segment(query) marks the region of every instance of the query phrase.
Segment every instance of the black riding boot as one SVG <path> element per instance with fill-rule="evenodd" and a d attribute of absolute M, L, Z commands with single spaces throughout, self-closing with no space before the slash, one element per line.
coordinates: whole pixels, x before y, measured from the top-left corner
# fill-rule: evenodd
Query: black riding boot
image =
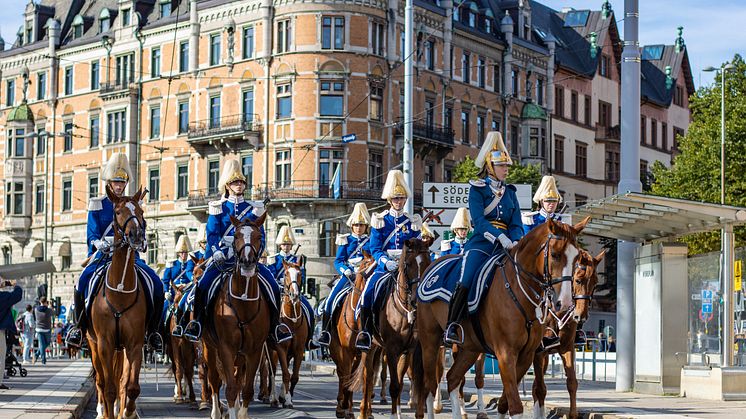
<path fill-rule="evenodd" d="M 172 336 L 179 337 L 183 336 L 184 324 L 184 318 L 187 317 L 187 312 L 182 312 L 178 307 L 174 310 L 173 317 L 174 315 L 176 325 L 171 332 Z"/>
<path fill-rule="evenodd" d="M 163 339 L 160 333 L 165 296 L 161 293 L 155 293 L 153 304 L 153 312 L 148 323 L 147 337 L 147 342 L 156 353 L 163 353 Z"/>
<path fill-rule="evenodd" d="M 319 344 L 325 346 L 329 346 L 331 342 L 331 335 L 329 331 L 331 327 L 331 316 L 324 311 L 322 318 L 322 329 L 319 336 L 318 341 Z"/>
<path fill-rule="evenodd" d="M 280 314 L 278 309 L 273 305 L 269 303 L 270 311 L 270 330 L 271 335 L 275 342 L 279 344 L 292 338 L 293 335 L 288 326 L 280 321 Z M 280 301 L 277 298 L 276 301 Z"/>
<path fill-rule="evenodd" d="M 444 342 L 451 345 L 455 344 L 459 345 L 463 345 L 463 329 L 460 323 L 466 316 L 468 309 L 468 301 L 469 289 L 458 284 L 452 296 L 449 304 L 448 323 L 444 338 Z"/>
<path fill-rule="evenodd" d="M 85 299 L 82 293 L 74 289 L 74 317 L 75 323 L 69 330 L 65 338 L 65 342 L 69 346 L 80 348 L 82 345 L 86 327 L 85 310 Z"/>
<path fill-rule="evenodd" d="M 192 342 L 198 342 L 202 333 L 202 328 L 201 321 L 202 315 L 205 310 L 204 303 L 202 299 L 202 293 L 199 288 L 195 288 L 194 291 L 193 307 L 192 308 L 193 318 L 187 325 L 182 335 L 188 340 Z"/>
<path fill-rule="evenodd" d="M 358 333 L 355 344 L 356 348 L 364 352 L 370 350 L 372 342 L 370 331 L 372 328 L 372 314 L 371 310 L 366 308 L 362 308 L 360 314 L 360 320 L 362 328 L 360 332 Z"/>

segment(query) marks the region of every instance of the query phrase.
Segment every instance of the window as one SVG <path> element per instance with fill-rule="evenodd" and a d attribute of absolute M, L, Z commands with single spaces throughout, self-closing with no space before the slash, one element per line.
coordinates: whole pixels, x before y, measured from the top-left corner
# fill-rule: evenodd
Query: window
<path fill-rule="evenodd" d="M 77 39 L 82 37 L 83 33 L 83 24 L 82 20 L 79 22 L 74 22 L 73 25 L 73 39 Z M 77 21 L 77 16 L 76 19 Z"/>
<path fill-rule="evenodd" d="M 483 114 L 479 114 L 478 113 L 476 122 L 477 136 L 477 141 L 480 146 L 483 144 L 485 137 L 485 122 L 486 116 Z"/>
<path fill-rule="evenodd" d="M 99 89 L 100 85 L 100 76 L 99 61 L 94 61 L 90 63 L 90 86 L 91 90 L 95 90 Z"/>
<path fill-rule="evenodd" d="M 676 105 L 682 107 L 684 106 L 684 97 L 685 99 L 684 87 L 680 86 L 681 85 L 676 85 L 674 89 L 674 97 L 673 101 L 675 106 Z"/>
<path fill-rule="evenodd" d="M 674 126 L 673 129 L 673 143 L 672 147 L 674 150 L 678 150 L 678 146 L 680 138 L 683 138 L 685 135 L 685 130 Z"/>
<path fill-rule="evenodd" d="M 584 95 L 584 120 L 583 122 L 587 125 L 591 125 L 592 114 L 591 101 L 591 97 L 586 95 L 585 97 Z"/>
<path fill-rule="evenodd" d="M 291 182 L 291 154 L 290 150 L 276 151 L 275 162 L 275 187 L 280 188 L 285 188 L 290 186 Z"/>
<path fill-rule="evenodd" d="M 430 39 L 425 42 L 425 65 L 428 70 L 434 70 L 435 66 L 435 40 Z M 483 72 L 485 70 L 482 70 L 482 74 Z"/>
<path fill-rule="evenodd" d="M 121 142 L 126 140 L 126 134 L 127 130 L 126 125 L 126 113 L 125 109 L 120 111 L 112 112 L 107 115 L 107 144 L 115 142 Z"/>
<path fill-rule="evenodd" d="M 62 206 L 61 211 L 70 211 L 72 208 L 72 178 L 65 178 L 62 182 Z"/>
<path fill-rule="evenodd" d="M 491 127 L 491 131 L 500 131 L 500 124 L 499 117 L 496 111 L 493 111 L 492 116 Z"/>
<path fill-rule="evenodd" d="M 116 57 L 116 85 L 121 86 L 126 85 L 134 81 L 134 55 L 132 54 L 125 55 Z"/>
<path fill-rule="evenodd" d="M 160 107 L 154 107 L 150 109 L 150 138 L 156 138 L 160 137 L 161 126 L 160 119 Z"/>
<path fill-rule="evenodd" d="M 542 78 L 537 78 L 536 81 L 536 97 L 537 103 L 540 107 L 544 105 L 544 79 Z"/>
<path fill-rule="evenodd" d="M 453 181 L 453 166 L 450 164 L 445 163 L 444 167 L 443 178 L 443 182 L 447 182 L 449 183 Z"/>
<path fill-rule="evenodd" d="M 555 89 L 555 107 L 554 105 L 555 114 L 560 118 L 565 118 L 564 107 L 564 88 L 558 85 Z"/>
<path fill-rule="evenodd" d="M 7 80 L 6 85 L 6 106 L 13 106 L 15 102 L 14 98 L 15 90 L 15 81 L 13 80 Z"/>
<path fill-rule="evenodd" d="M 468 52 L 463 52 L 462 56 L 461 65 L 461 76 L 464 83 L 470 83 L 470 57 Z"/>
<path fill-rule="evenodd" d="M 178 105 L 178 114 L 179 122 L 178 129 L 179 134 L 184 134 L 188 132 L 189 118 L 189 102 L 180 102 Z"/>
<path fill-rule="evenodd" d="M 651 145 L 656 148 L 658 147 L 657 134 L 657 122 L 655 119 L 651 119 Z"/>
<path fill-rule="evenodd" d="M 402 31 L 400 33 L 400 57 L 402 57 L 402 61 L 404 56 L 405 50 L 405 33 L 406 32 Z"/>
<path fill-rule="evenodd" d="M 486 72 L 486 62 L 484 57 L 479 57 L 478 62 L 478 69 L 477 67 L 478 75 L 477 73 L 478 79 L 478 85 L 480 88 L 484 88 L 486 83 L 485 70 Z"/>
<path fill-rule="evenodd" d="M 153 167 L 148 169 L 148 178 L 149 202 L 158 202 L 160 199 L 160 169 L 156 167 Z"/>
<path fill-rule="evenodd" d="M 665 46 L 663 45 L 649 45 L 643 47 L 641 53 L 641 60 L 661 60 Z"/>
<path fill-rule="evenodd" d="M 399 119 L 403 121 L 404 119 L 404 110 L 405 106 L 404 99 L 405 95 L 404 92 L 404 88 L 400 89 L 399 102 Z"/>
<path fill-rule="evenodd" d="M 581 176 L 583 177 L 587 176 L 587 144 L 577 141 L 576 144 L 576 157 L 575 161 L 576 165 L 576 169 L 575 171 L 577 176 Z"/>
<path fill-rule="evenodd" d="M 554 170 L 560 173 L 564 172 L 564 137 L 559 136 L 555 136 L 554 141 Z"/>
<path fill-rule="evenodd" d="M 63 148 L 63 152 L 72 152 L 73 146 L 73 124 L 71 121 L 63 123 L 64 141 Z"/>
<path fill-rule="evenodd" d="M 14 146 L 14 157 L 25 157 L 25 129 L 15 129 Z"/>
<path fill-rule="evenodd" d="M 434 163 L 431 161 L 425 161 L 424 164 L 424 182 L 433 182 L 434 180 Z"/>
<path fill-rule="evenodd" d="M 598 124 L 605 127 L 611 127 L 611 104 L 603 101 L 599 100 L 599 109 Z"/>
<path fill-rule="evenodd" d="M 344 17 L 322 16 L 322 49 L 344 49 L 344 31 L 345 21 Z"/>
<path fill-rule="evenodd" d="M 667 123 L 663 122 L 661 124 L 661 147 L 664 151 L 669 149 L 668 144 L 668 134 Z"/>
<path fill-rule="evenodd" d="M 219 193 L 218 189 L 218 185 L 220 173 L 220 164 L 219 160 L 208 161 L 208 195 L 215 195 Z"/>
<path fill-rule="evenodd" d="M 511 134 L 510 143 L 510 154 L 514 156 L 518 155 L 519 149 L 519 124 L 511 124 L 511 129 L 510 136 Z"/>
<path fill-rule="evenodd" d="M 331 195 L 329 192 L 331 181 L 338 167 L 340 171 L 340 178 L 342 175 L 341 165 L 344 157 L 344 151 L 340 149 L 319 149 L 319 167 L 319 196 L 322 197 Z"/>
<path fill-rule="evenodd" d="M 281 53 L 288 52 L 290 48 L 291 42 L 291 24 L 290 20 L 285 20 L 277 22 L 277 46 L 276 44 L 277 53 Z"/>
<path fill-rule="evenodd" d="M 276 98 L 277 104 L 276 117 L 277 119 L 290 118 L 292 111 L 292 89 L 290 83 L 286 83 L 277 86 L 277 94 Z"/>
<path fill-rule="evenodd" d="M 149 233 L 147 236 L 147 241 L 149 244 L 147 254 L 147 263 L 154 266 L 157 262 L 158 256 L 158 237 L 156 233 Z"/>
<path fill-rule="evenodd" d="M 242 115 L 244 124 L 252 124 L 254 119 L 254 90 L 252 89 L 242 91 Z"/>
<path fill-rule="evenodd" d="M 19 182 L 7 182 L 6 185 L 6 210 L 8 214 L 19 215 L 23 215 L 24 205 L 24 198 L 23 183 Z"/>
<path fill-rule="evenodd" d="M 91 175 L 88 179 L 88 198 L 94 198 L 98 196 L 99 194 L 99 179 L 98 175 Z"/>
<path fill-rule="evenodd" d="M 109 16 L 107 11 L 106 15 L 101 17 L 99 23 L 99 32 L 101 33 L 108 32 L 110 29 L 110 21 Z M 103 10 L 102 12 L 102 16 L 104 14 Z"/>
<path fill-rule="evenodd" d="M 188 194 L 188 164 L 178 164 L 177 167 L 177 190 L 176 199 L 182 199 L 187 198 Z"/>
<path fill-rule="evenodd" d="M 253 154 L 245 155 L 241 158 L 242 171 L 246 179 L 247 188 L 251 188 L 253 181 Z"/>
<path fill-rule="evenodd" d="M 453 120 L 453 108 L 450 106 L 446 106 L 445 108 L 444 123 L 444 127 L 446 131 L 446 132 L 451 133 L 453 130 L 452 122 Z"/>
<path fill-rule="evenodd" d="M 254 54 L 254 26 L 248 26 L 243 29 L 242 46 L 242 57 L 245 59 L 252 58 Z"/>
<path fill-rule="evenodd" d="M 378 190 L 382 189 L 383 185 L 383 154 L 379 152 L 375 151 L 369 151 L 368 172 L 368 188 L 374 190 Z"/>
<path fill-rule="evenodd" d="M 160 77 L 161 71 L 160 69 L 161 65 L 161 55 L 160 48 L 154 48 L 151 52 L 151 77 L 154 78 Z"/>
<path fill-rule="evenodd" d="M 45 98 L 46 92 L 46 73 L 39 73 L 37 76 L 37 100 L 42 100 Z"/>
<path fill-rule="evenodd" d="M 209 119 L 210 123 L 209 122 L 210 128 L 220 128 L 221 110 L 221 99 L 219 95 L 215 96 L 210 97 Z"/>
<path fill-rule="evenodd" d="M 71 95 L 73 91 L 73 68 L 71 67 L 66 67 L 64 73 L 64 94 L 67 95 Z"/>
<path fill-rule="evenodd" d="M 334 257 L 337 251 L 337 247 L 335 238 L 340 232 L 340 223 L 331 221 L 324 221 L 320 223 L 319 248 L 319 257 Z"/>
<path fill-rule="evenodd" d="M 531 127 L 529 130 L 529 156 L 532 157 L 539 157 L 539 156 L 543 157 L 543 148 L 541 143 L 541 139 L 539 135 L 539 128 L 535 127 Z"/>
<path fill-rule="evenodd" d="M 93 148 L 98 147 L 100 142 L 100 119 L 98 115 L 91 117 L 89 123 L 90 143 L 90 147 Z"/>
<path fill-rule="evenodd" d="M 611 61 L 610 56 L 606 55 L 607 54 L 602 54 L 600 59 L 599 62 L 599 75 L 600 75 L 604 77 L 610 78 L 610 71 Z"/>
<path fill-rule="evenodd" d="M 618 149 L 610 149 L 608 144 L 607 146 L 605 164 L 606 180 L 610 182 L 618 182 L 620 174 L 620 153 Z"/>
<path fill-rule="evenodd" d="M 590 10 L 572 10 L 567 13 L 565 17 L 564 23 L 564 27 L 578 27 L 585 26 L 590 13 Z"/>
<path fill-rule="evenodd" d="M 179 71 L 184 72 L 188 71 L 189 67 L 189 45 L 187 41 L 182 41 L 179 45 Z"/>
<path fill-rule="evenodd" d="M 221 58 L 221 41 L 220 34 L 212 34 L 209 39 L 210 41 L 210 51 L 209 64 L 212 66 L 219 65 Z"/>
<path fill-rule="evenodd" d="M 580 207 L 586 205 L 588 201 L 588 197 L 584 195 L 578 194 L 576 192 L 575 197 L 575 207 Z"/>
<path fill-rule="evenodd" d="M 512 95 L 514 97 L 518 97 L 519 95 L 519 80 L 518 71 L 514 69 L 515 70 L 511 70 Z"/>
<path fill-rule="evenodd" d="M 427 99 L 425 102 L 425 123 L 428 130 L 432 130 L 434 128 L 435 118 L 435 99 Z"/>
<path fill-rule="evenodd" d="M 342 117 L 344 114 L 344 82 L 321 81 L 320 86 L 320 105 L 319 107 L 321 116 L 331 116 Z"/>
<path fill-rule="evenodd" d="M 383 23 L 377 21 L 373 21 L 371 25 L 371 45 L 373 54 L 381 56 L 385 55 L 385 27 Z"/>
<path fill-rule="evenodd" d="M 40 214 L 45 212 L 45 188 L 43 183 L 39 183 L 35 185 L 35 214 Z"/>
<path fill-rule="evenodd" d="M 46 151 L 46 135 L 41 133 L 45 131 L 43 126 L 37 127 L 36 148 L 36 155 L 38 156 L 45 155 Z"/>
<path fill-rule="evenodd" d="M 576 91 L 572 91 L 571 94 L 571 117 L 572 121 L 577 122 L 578 120 L 578 94 Z"/>
<path fill-rule="evenodd" d="M 641 116 L 640 121 L 640 144 L 647 144 L 646 127 L 646 120 L 645 116 Z"/>
<path fill-rule="evenodd" d="M 125 26 L 129 26 L 131 22 L 130 15 L 130 9 L 123 9 L 122 12 L 122 25 Z"/>
<path fill-rule="evenodd" d="M 371 83 L 370 88 L 370 114 L 369 116 L 371 120 L 380 121 L 382 120 L 383 108 L 383 84 L 377 83 Z"/>
<path fill-rule="evenodd" d="M 502 82 L 500 66 L 496 63 L 495 64 L 493 68 L 493 79 L 494 91 L 498 93 L 502 91 Z"/>
<path fill-rule="evenodd" d="M 470 114 L 469 116 L 469 111 L 462 110 L 461 115 L 461 135 L 463 143 L 470 143 L 469 129 L 470 125 L 469 124 Z"/>
<path fill-rule="evenodd" d="M 171 15 L 171 0 L 162 0 L 160 4 L 160 16 L 162 17 L 166 17 Z"/>

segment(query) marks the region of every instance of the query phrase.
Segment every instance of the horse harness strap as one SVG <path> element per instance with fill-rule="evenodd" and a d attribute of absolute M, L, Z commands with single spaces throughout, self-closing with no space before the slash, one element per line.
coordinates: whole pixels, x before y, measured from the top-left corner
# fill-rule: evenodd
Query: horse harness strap
<path fill-rule="evenodd" d="M 109 300 L 106 294 L 106 286 L 103 286 L 103 292 L 104 300 L 110 310 L 114 316 L 115 322 L 115 351 L 122 351 L 124 348 L 121 342 L 120 323 L 120 319 L 122 315 L 136 305 L 139 299 L 139 293 L 135 293 L 135 300 L 121 311 L 117 310 Z M 138 281 L 137 274 L 138 273 L 134 272 L 135 280 Z"/>
<path fill-rule="evenodd" d="M 240 332 L 240 344 L 238 349 L 237 354 L 241 354 L 243 353 L 245 337 L 245 327 L 251 324 L 256 317 L 257 317 L 259 313 L 259 308 L 248 320 L 242 321 L 239 314 L 235 308 L 232 303 L 233 298 L 229 289 L 226 300 L 226 305 L 230 308 L 237 320 L 237 324 Z"/>

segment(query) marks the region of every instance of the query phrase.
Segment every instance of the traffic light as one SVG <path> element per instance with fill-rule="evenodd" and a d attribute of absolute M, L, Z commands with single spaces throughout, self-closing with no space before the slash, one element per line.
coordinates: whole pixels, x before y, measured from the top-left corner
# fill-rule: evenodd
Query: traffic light
<path fill-rule="evenodd" d="M 46 284 L 42 284 L 37 287 L 37 299 L 41 299 L 41 297 L 45 297 L 49 294 L 47 294 L 48 285 L 45 283 Z"/>
<path fill-rule="evenodd" d="M 306 283 L 306 290 L 305 294 L 312 296 L 315 294 L 316 290 L 316 278 L 312 278 L 308 277 Z"/>
<path fill-rule="evenodd" d="M 61 305 L 61 297 L 55 297 L 54 300 L 54 307 L 55 311 L 59 312 Z"/>

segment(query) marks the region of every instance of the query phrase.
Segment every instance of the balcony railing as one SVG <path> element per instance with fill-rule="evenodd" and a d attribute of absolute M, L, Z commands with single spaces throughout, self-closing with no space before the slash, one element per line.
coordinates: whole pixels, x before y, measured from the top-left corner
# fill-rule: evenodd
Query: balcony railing
<path fill-rule="evenodd" d="M 188 208 L 193 209 L 200 209 L 205 207 L 212 201 L 221 199 L 222 195 L 217 189 L 214 190 L 202 189 L 191 191 L 188 196 Z M 244 192 L 244 199 L 248 200 L 252 198 L 252 188 L 248 187 Z"/>
<path fill-rule="evenodd" d="M 596 131 L 595 138 L 597 140 L 613 140 L 620 141 L 621 135 L 620 129 L 620 125 L 611 126 L 607 126 L 596 124 L 595 131 Z"/>
<path fill-rule="evenodd" d="M 423 139 L 432 141 L 441 145 L 453 147 L 454 143 L 455 132 L 453 130 L 437 124 L 429 124 L 426 122 L 416 121 L 411 123 L 413 131 L 413 136 Z M 396 135 L 401 137 L 404 133 L 404 122 L 400 120 L 396 129 Z"/>
<path fill-rule="evenodd" d="M 253 134 L 257 135 L 261 128 L 261 126 L 254 114 L 249 115 L 234 115 L 217 118 L 212 118 L 205 120 L 190 122 L 188 128 L 188 141 L 198 141 L 214 137 Z"/>
<path fill-rule="evenodd" d="M 271 200 L 279 200 L 312 199 L 318 198 L 327 199 L 336 199 L 334 189 L 328 181 L 306 180 L 296 180 L 284 182 L 281 181 L 273 182 L 270 186 L 267 194 Z M 380 192 L 383 186 L 381 182 L 355 181 L 346 181 L 340 183 L 340 189 L 338 199 L 355 200 L 380 200 Z"/>
<path fill-rule="evenodd" d="M 130 81 L 124 81 L 119 83 L 115 82 L 103 83 L 100 86 L 100 94 L 107 94 L 123 90 L 129 89 Z"/>

